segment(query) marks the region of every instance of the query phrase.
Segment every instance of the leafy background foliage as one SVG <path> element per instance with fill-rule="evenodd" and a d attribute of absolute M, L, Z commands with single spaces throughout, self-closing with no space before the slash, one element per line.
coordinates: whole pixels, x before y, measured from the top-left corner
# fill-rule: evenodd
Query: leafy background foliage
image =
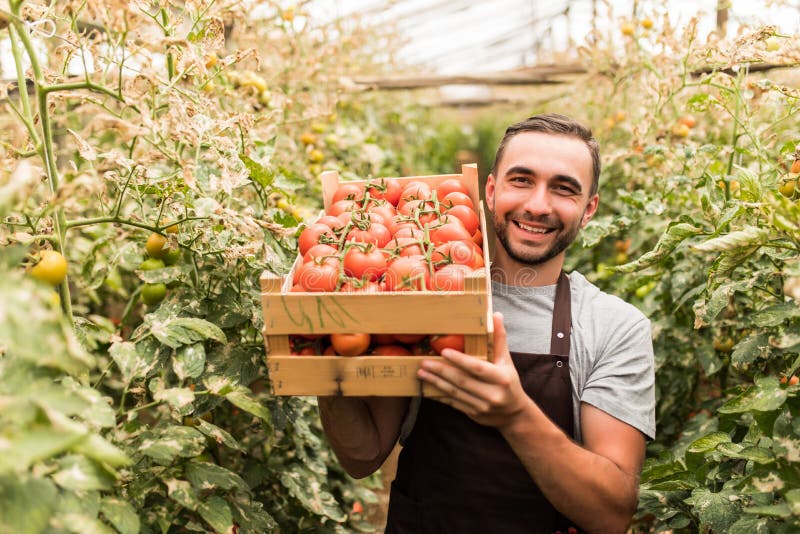
<path fill-rule="evenodd" d="M 391 71 L 391 37 L 347 20 L 318 25 L 303 3 L 293 8 L 263 1 L 267 18 L 254 21 L 238 2 L 11 2 L 2 12 L 11 24 L 1 31 L 16 45 L 20 85 L 31 78 L 31 93 L 5 88 L 0 153 L 0 241 L 0 532 L 343 532 L 376 530 L 358 509 L 378 505 L 379 476 L 356 482 L 340 470 L 323 437 L 313 399 L 272 397 L 267 386 L 258 277 L 263 270 L 285 273 L 293 259 L 298 225 L 319 212 L 319 171 L 332 168 L 352 177 L 452 172 L 458 159 L 477 160 L 485 176 L 504 126 L 536 111 L 559 110 L 591 124 L 604 150 L 600 212 L 570 252 L 568 263 L 606 290 L 633 302 L 651 318 L 657 359 L 657 440 L 650 444 L 634 531 L 792 532 L 800 526 L 798 387 L 788 380 L 799 368 L 800 194 L 780 195 L 799 143 L 797 77 L 791 71 L 747 72 L 750 62 L 797 63 L 799 40 L 764 28 L 719 41 L 699 39 L 693 25 L 675 29 L 649 5 L 653 29 L 643 23 L 595 35 L 592 47 L 578 49 L 591 82 L 521 109 L 498 109 L 470 114 L 433 112 L 418 105 L 414 95 L 351 92 L 342 77 Z M 69 278 L 56 291 L 24 274 L 38 251 L 60 249 L 69 261 Z M 161 233 L 176 254 L 164 268 L 142 269 L 150 234 Z M 151 306 L 142 302 L 143 286 L 161 283 L 167 287 L 166 299 Z M 696 119 L 691 129 L 675 127 L 687 113 Z M 92 68 L 88 79 L 77 73 L 84 62 Z M 48 52 L 29 61 L 36 46 Z"/>

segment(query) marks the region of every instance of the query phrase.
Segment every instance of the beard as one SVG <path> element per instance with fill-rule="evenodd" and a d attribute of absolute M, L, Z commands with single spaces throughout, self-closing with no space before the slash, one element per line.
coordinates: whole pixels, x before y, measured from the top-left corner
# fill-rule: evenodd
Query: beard
<path fill-rule="evenodd" d="M 509 213 L 504 219 L 500 219 L 497 215 L 493 214 L 493 221 L 497 237 L 509 256 L 515 261 L 524 265 L 535 266 L 545 263 L 562 253 L 576 238 L 579 232 L 581 217 L 572 227 L 566 228 L 560 220 L 552 217 L 545 217 L 535 218 L 528 216 L 515 216 Z M 531 250 L 522 243 L 517 245 L 512 244 L 509 238 L 508 225 L 513 224 L 512 219 L 541 224 L 553 229 L 556 235 L 553 241 L 548 248 L 542 251 Z"/>

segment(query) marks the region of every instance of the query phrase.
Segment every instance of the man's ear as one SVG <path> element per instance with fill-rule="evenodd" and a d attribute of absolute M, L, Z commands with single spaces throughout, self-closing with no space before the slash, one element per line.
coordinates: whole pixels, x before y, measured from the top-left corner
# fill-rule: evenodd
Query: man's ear
<path fill-rule="evenodd" d="M 583 215 L 581 223 L 581 228 L 585 227 L 591 220 L 596 212 L 599 204 L 599 195 L 595 193 L 589 200 L 586 208 Z"/>
<path fill-rule="evenodd" d="M 485 197 L 487 206 L 490 211 L 494 211 L 495 177 L 491 174 L 489 174 L 485 186 Z"/>

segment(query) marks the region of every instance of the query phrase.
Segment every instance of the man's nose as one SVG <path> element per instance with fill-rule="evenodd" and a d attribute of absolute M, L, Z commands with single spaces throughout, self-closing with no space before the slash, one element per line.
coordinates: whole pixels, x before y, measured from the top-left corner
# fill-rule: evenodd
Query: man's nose
<path fill-rule="evenodd" d="M 524 205 L 525 211 L 535 216 L 540 216 L 552 214 L 552 205 L 550 193 L 547 187 L 542 185 L 536 185 L 535 187 L 531 188 L 530 193 Z"/>

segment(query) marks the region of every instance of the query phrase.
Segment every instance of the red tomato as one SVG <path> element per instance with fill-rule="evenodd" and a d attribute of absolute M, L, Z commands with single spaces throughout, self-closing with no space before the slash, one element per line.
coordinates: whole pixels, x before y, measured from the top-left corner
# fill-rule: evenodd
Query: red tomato
<path fill-rule="evenodd" d="M 444 199 L 449 194 L 453 192 L 459 192 L 468 195 L 469 192 L 464 184 L 458 178 L 452 178 L 448 179 L 445 179 L 434 188 L 438 199 Z"/>
<path fill-rule="evenodd" d="M 448 222 L 443 224 L 431 227 L 429 231 L 429 235 L 431 242 L 435 245 L 439 245 L 443 243 L 455 241 L 470 241 L 472 233 L 469 232 L 459 223 Z"/>
<path fill-rule="evenodd" d="M 313 223 L 301 231 L 298 241 L 299 252 L 303 256 L 315 245 L 325 241 L 327 239 L 331 241 L 335 241 L 335 236 L 331 228 L 325 224 Z"/>
<path fill-rule="evenodd" d="M 424 254 L 424 251 L 420 239 L 423 236 L 421 231 L 419 238 L 411 237 L 396 236 L 389 244 L 387 248 L 393 249 L 395 254 L 399 256 L 419 256 Z"/>
<path fill-rule="evenodd" d="M 396 340 L 393 334 L 372 334 L 372 341 L 377 345 L 388 345 L 395 344 Z"/>
<path fill-rule="evenodd" d="M 447 215 L 459 219 L 471 237 L 479 228 L 479 218 L 475 210 L 470 207 L 462 205 L 456 205 L 446 211 Z"/>
<path fill-rule="evenodd" d="M 450 241 L 437 246 L 432 255 L 431 260 L 435 265 L 453 263 L 466 265 L 474 270 L 484 266 L 484 260 L 477 246 L 471 241 Z"/>
<path fill-rule="evenodd" d="M 446 291 L 464 291 L 465 287 L 465 278 L 474 271 L 466 265 L 456 264 L 447 264 L 435 271 L 432 277 L 432 285 L 435 290 Z"/>
<path fill-rule="evenodd" d="M 334 349 L 333 346 L 329 346 L 323 351 L 323 355 L 328 356 L 335 356 L 336 354 Z"/>
<path fill-rule="evenodd" d="M 409 256 L 395 258 L 389 265 L 385 277 L 386 289 L 388 291 L 425 290 L 430 289 L 431 285 L 429 268 L 423 256 Z"/>
<path fill-rule="evenodd" d="M 348 199 L 342 199 L 331 204 L 326 211 L 326 214 L 337 217 L 343 213 L 347 212 L 351 212 L 359 208 L 359 205 L 356 201 Z"/>
<path fill-rule="evenodd" d="M 452 207 L 458 205 L 464 205 L 474 209 L 474 204 L 469 195 L 458 191 L 454 191 L 449 193 L 439 200 L 440 206 L 440 211 L 443 212 Z"/>
<path fill-rule="evenodd" d="M 355 278 L 376 281 L 381 278 L 386 271 L 387 267 L 387 255 L 382 250 L 372 247 L 367 247 L 351 246 L 344 255 L 343 262 L 343 269 L 346 274 Z"/>
<path fill-rule="evenodd" d="M 383 292 L 383 290 L 380 284 L 374 281 L 364 280 L 357 280 L 353 278 L 350 278 L 343 283 L 339 289 L 339 292 L 378 293 Z"/>
<path fill-rule="evenodd" d="M 397 209 L 400 210 L 409 200 L 423 199 L 423 200 L 431 198 L 431 190 L 427 183 L 416 181 L 411 181 L 406 183 L 404 187 L 397 205 Z"/>
<path fill-rule="evenodd" d="M 312 247 L 304 254 L 303 259 L 304 263 L 312 260 L 316 258 L 324 258 L 329 256 L 338 257 L 338 250 L 334 247 L 330 245 L 324 244 L 317 244 Z"/>
<path fill-rule="evenodd" d="M 370 353 L 374 355 L 393 356 L 410 356 L 411 352 L 406 348 L 400 345 L 388 344 L 386 345 L 376 345 Z"/>
<path fill-rule="evenodd" d="M 394 231 L 394 237 L 398 238 L 401 237 L 409 237 L 417 239 L 422 239 L 424 236 L 424 231 L 419 228 L 415 222 L 404 222 L 396 224 Z"/>
<path fill-rule="evenodd" d="M 449 335 L 436 335 L 431 337 L 430 342 L 431 347 L 435 350 L 437 354 L 441 354 L 445 348 L 450 348 L 463 353 L 465 341 L 464 335 L 458 334 L 451 334 Z"/>
<path fill-rule="evenodd" d="M 393 205 L 385 201 L 381 201 L 380 203 L 372 204 L 366 209 L 370 213 L 375 213 L 379 215 L 383 218 L 383 224 L 390 225 L 394 218 L 397 214 L 397 211 Z"/>
<path fill-rule="evenodd" d="M 380 179 L 369 181 L 370 186 L 367 190 L 371 198 L 384 199 L 392 205 L 396 206 L 400 198 L 402 192 L 402 188 L 399 181 L 393 178 L 380 178 Z"/>
<path fill-rule="evenodd" d="M 304 356 L 311 356 L 316 354 L 316 352 L 313 347 L 308 346 L 301 349 L 297 352 L 297 355 Z"/>
<path fill-rule="evenodd" d="M 330 292 L 335 291 L 339 278 L 339 268 L 327 263 L 323 263 L 319 265 L 314 262 L 309 262 L 302 265 L 299 270 L 298 278 L 298 282 L 306 291 L 313 292 Z"/>
<path fill-rule="evenodd" d="M 343 356 L 357 356 L 365 353 L 369 346 L 370 342 L 370 335 L 365 333 L 357 333 L 355 334 L 331 334 L 331 345 L 336 353 Z"/>
<path fill-rule="evenodd" d="M 371 223 L 368 228 L 364 229 L 357 227 L 355 227 L 349 231 L 346 237 L 345 241 L 352 241 L 360 243 L 371 243 L 380 248 L 386 247 L 391 238 L 391 234 L 385 225 L 377 223 Z"/>
<path fill-rule="evenodd" d="M 437 219 L 439 215 L 432 202 L 415 198 L 414 200 L 410 200 L 398 208 L 398 213 L 408 217 L 413 217 L 416 212 L 419 222 L 423 225 Z"/>
<path fill-rule="evenodd" d="M 319 224 L 324 224 L 328 226 L 333 230 L 336 231 L 344 227 L 345 223 L 336 217 L 332 215 L 324 215 L 315 222 Z"/>
<path fill-rule="evenodd" d="M 483 236 L 480 230 L 478 230 L 473 234 L 472 239 L 473 243 L 475 243 L 483 252 Z"/>
<path fill-rule="evenodd" d="M 364 184 L 343 182 L 339 184 L 331 199 L 331 204 L 335 203 L 341 200 L 347 199 L 354 200 L 358 202 L 362 201 L 364 196 L 365 188 Z"/>
<path fill-rule="evenodd" d="M 418 343 L 425 339 L 426 335 L 424 334 L 394 334 L 395 339 L 401 343 L 412 344 Z"/>

